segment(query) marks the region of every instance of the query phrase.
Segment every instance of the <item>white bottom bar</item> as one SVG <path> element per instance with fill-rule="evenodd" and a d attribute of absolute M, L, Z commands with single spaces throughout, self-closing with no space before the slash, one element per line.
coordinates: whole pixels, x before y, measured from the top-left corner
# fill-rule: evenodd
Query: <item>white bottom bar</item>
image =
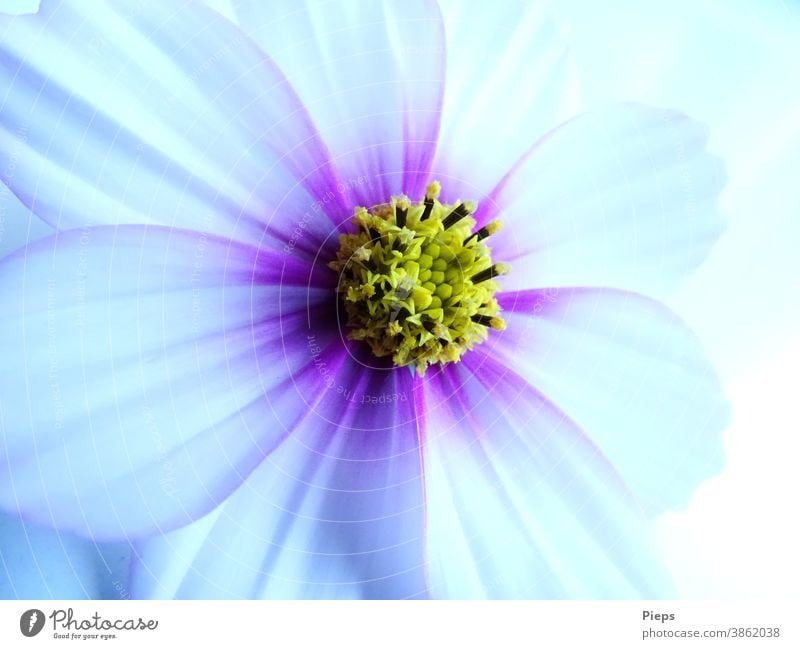
<path fill-rule="evenodd" d="M 212 602 L 96 601 L 92 602 L 0 601 L 0 647 L 89 646 L 134 647 L 252 647 L 315 647 L 361 649 L 486 647 L 507 649 L 541 647 L 550 649 L 581 647 L 624 649 L 630 647 L 734 647 L 769 648 L 800 647 L 800 601 L 706 602 L 668 601 L 620 602 L 331 602 Z M 26 637 L 21 629 L 33 630 L 42 627 L 34 637 Z M 37 610 L 33 623 L 30 619 L 32 610 Z"/>

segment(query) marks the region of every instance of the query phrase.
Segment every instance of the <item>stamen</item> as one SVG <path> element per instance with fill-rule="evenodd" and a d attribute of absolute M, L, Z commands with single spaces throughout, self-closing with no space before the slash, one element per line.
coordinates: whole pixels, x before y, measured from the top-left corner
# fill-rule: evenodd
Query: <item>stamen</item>
<path fill-rule="evenodd" d="M 470 211 L 465 203 L 460 203 L 442 222 L 443 228 L 446 230 L 463 218 L 469 215 Z"/>
<path fill-rule="evenodd" d="M 477 284 L 493 278 L 497 276 L 506 274 L 510 271 L 510 267 L 504 264 L 494 264 L 488 268 L 474 275 L 470 278 L 473 284 Z"/>
<path fill-rule="evenodd" d="M 338 288 L 347 317 L 348 338 L 365 342 L 377 357 L 390 356 L 397 366 L 413 366 L 421 376 L 430 365 L 457 362 L 465 352 L 486 339 L 489 330 L 502 330 L 505 326 L 494 294 L 500 288 L 492 279 L 511 270 L 504 264 L 492 264 L 489 247 L 480 242 L 500 228 L 500 221 L 493 221 L 473 233 L 476 204 L 470 201 L 444 205 L 437 200 L 442 187 L 435 181 L 427 185 L 424 199 L 412 205 L 405 196 L 393 197 L 390 202 L 368 209 L 356 207 L 354 218 L 357 228 L 356 233 L 340 235 L 340 247 L 336 259 L 329 264 L 339 275 Z"/>
<path fill-rule="evenodd" d="M 505 322 L 499 317 L 480 314 L 476 314 L 471 316 L 472 321 L 483 326 L 497 330 L 505 330 Z"/>
<path fill-rule="evenodd" d="M 409 206 L 409 203 L 407 199 L 401 199 L 396 202 L 395 215 L 396 213 L 395 219 L 396 225 L 401 228 L 405 227 L 407 218 L 407 214 Z"/>
<path fill-rule="evenodd" d="M 496 220 L 491 222 L 474 233 L 464 241 L 464 247 L 472 240 L 481 241 L 498 232 L 502 227 L 502 221 Z"/>
<path fill-rule="evenodd" d="M 441 186 L 438 181 L 434 181 L 428 185 L 426 189 L 426 193 L 424 201 L 424 209 L 419 221 L 424 221 L 428 219 L 432 212 L 435 200 L 438 196 L 441 190 Z"/>

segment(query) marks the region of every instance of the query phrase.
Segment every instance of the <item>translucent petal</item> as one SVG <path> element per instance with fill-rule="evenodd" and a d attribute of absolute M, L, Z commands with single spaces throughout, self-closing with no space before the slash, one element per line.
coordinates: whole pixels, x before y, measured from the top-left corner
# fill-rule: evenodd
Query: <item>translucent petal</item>
<path fill-rule="evenodd" d="M 671 587 L 653 544 L 650 532 L 618 476 L 572 421 L 514 373 L 477 349 L 431 378 L 425 390 L 424 417 L 425 461 L 429 567 L 431 594 L 440 598 L 649 598 L 669 595 Z"/>
<path fill-rule="evenodd" d="M 728 421 L 729 407 L 717 378 L 700 342 L 674 314 L 655 301 L 624 291 L 593 288 L 570 288 L 503 294 L 499 297 L 508 329 L 488 342 L 493 354 L 521 375 L 575 420 L 610 461 L 649 513 L 685 507 L 697 486 L 723 467 L 722 433 Z"/>
<path fill-rule="evenodd" d="M 513 270 L 503 285 L 509 290 L 554 286 L 605 286 L 648 292 L 659 290 L 699 264 L 721 232 L 724 223 L 715 205 L 724 180 L 720 161 L 706 151 L 707 128 L 679 113 L 626 103 L 576 118 L 548 134 L 514 167 L 483 204 L 480 216 L 483 221 L 500 216 L 507 226 L 492 238 L 496 258 L 511 263 Z"/>
<path fill-rule="evenodd" d="M 261 2 L 254 0 L 233 0 L 239 25 L 276 61 L 305 104 L 315 124 L 331 152 L 340 182 L 337 193 L 351 206 L 385 203 L 390 196 L 405 192 L 416 199 L 422 196 L 438 135 L 444 77 L 445 54 L 443 25 L 437 4 L 430 0 L 409 0 L 400 4 L 351 0 L 297 3 L 292 0 Z"/>
<path fill-rule="evenodd" d="M 307 212 L 304 244 L 315 253 L 331 230 L 331 222 L 313 205 L 337 187 L 328 156 L 298 98 L 277 68 L 238 28 L 200 3 L 120 2 L 95 6 L 73 1 L 58 3 L 47 0 L 36 16 L 0 17 L 0 155 L 7 160 L 3 181 L 39 216 L 61 229 L 97 224 L 152 223 L 210 232 L 246 242 L 277 241 L 284 244 Z"/>
<path fill-rule="evenodd" d="M 442 182 L 445 200 L 468 199 L 482 200 L 534 143 L 553 128 L 573 116 L 578 110 L 577 75 L 559 26 L 540 4 L 514 0 L 503 4 L 502 11 L 492 3 L 465 3 L 458 0 L 443 0 L 440 4 L 445 22 L 447 41 L 447 71 L 441 133 L 432 174 Z"/>
<path fill-rule="evenodd" d="M 294 369 L 311 362 L 302 338 L 319 305 L 328 302 L 331 290 L 306 287 L 316 277 L 295 258 L 287 259 L 202 234 L 152 227 L 126 226 L 68 231 L 36 243 L 0 263 L 0 352 L 6 369 L 0 376 L 0 505 L 34 521 L 101 538 L 136 536 L 189 523 L 220 503 L 246 477 L 282 435 L 265 394 L 278 387 Z"/>
<path fill-rule="evenodd" d="M 287 395 L 305 413 L 287 438 L 222 506 L 194 525 L 144 542 L 139 549 L 140 558 L 133 573 L 133 592 L 136 597 L 221 598 L 405 598 L 426 596 L 424 565 L 424 490 L 411 375 L 403 369 L 369 369 L 363 365 L 370 360 L 355 348 L 350 356 L 333 340 L 314 345 L 315 365 L 297 376 Z"/>
<path fill-rule="evenodd" d="M 7 514 L 0 513 L 0 599 L 116 599 L 125 597 L 127 592 L 129 549 L 122 543 L 100 544 L 36 525 L 27 523 Z"/>

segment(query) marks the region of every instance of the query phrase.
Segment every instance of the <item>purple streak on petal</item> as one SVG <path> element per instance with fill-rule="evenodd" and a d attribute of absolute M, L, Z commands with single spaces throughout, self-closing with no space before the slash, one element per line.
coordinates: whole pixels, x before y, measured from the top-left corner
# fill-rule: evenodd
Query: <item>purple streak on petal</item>
<path fill-rule="evenodd" d="M 336 207 L 331 214 L 350 209 L 335 192 L 338 183 L 327 153 L 304 108 L 281 72 L 240 30 L 198 2 L 170 8 L 163 3 L 123 3 L 88 9 L 84 3 L 45 3 L 37 16 L 1 18 L 0 75 L 4 98 L 0 106 L 0 148 L 19 163 L 4 181 L 41 217 L 62 228 L 105 223 L 157 223 L 209 232 L 252 243 L 283 245 L 307 212 L 313 217 L 304 221 L 304 239 L 295 246 L 305 253 L 311 242 L 321 243 L 340 219 L 331 220 L 311 206 L 325 195 Z"/>
<path fill-rule="evenodd" d="M 429 532 L 428 545 L 432 595 L 439 597 L 468 598 L 640 597 L 666 594 L 669 586 L 645 523 L 617 474 L 571 421 L 512 371 L 484 352 L 483 346 L 466 355 L 461 363 L 450 365 L 433 375 L 426 389 L 426 478 Z"/>
<path fill-rule="evenodd" d="M 429 510 L 427 502 L 426 457 L 427 432 L 426 427 L 426 392 L 430 393 L 428 383 L 424 381 L 420 384 L 412 382 L 413 392 L 413 400 L 415 415 L 415 421 L 419 450 L 419 466 L 423 515 L 422 521 L 423 537 L 425 541 L 423 563 L 423 576 L 425 587 L 425 591 L 428 597 L 433 597 L 431 586 L 432 583 L 427 540 L 429 536 L 429 527 L 428 516 Z"/>
<path fill-rule="evenodd" d="M 679 113 L 633 104 L 621 104 L 570 120 L 539 141 L 512 169 L 491 193 L 479 218 L 484 222 L 499 215 L 507 226 L 490 240 L 496 257 L 510 263 L 515 271 L 503 280 L 506 290 L 520 290 L 545 286 L 599 285 L 650 293 L 669 285 L 702 262 L 725 225 L 716 205 L 725 177 L 719 160 L 707 152 L 708 128 Z"/>
<path fill-rule="evenodd" d="M 296 283 L 285 282 L 283 265 L 257 267 L 266 260 L 281 261 L 275 254 L 201 233 L 154 227 L 128 226 L 67 231 L 39 242 L 0 263 L 4 291 L 0 295 L 0 349 L 10 371 L 0 377 L 3 398 L 0 454 L 0 505 L 31 520 L 99 538 L 138 536 L 187 524 L 218 504 L 240 484 L 280 439 L 281 430 L 268 400 L 287 378 L 311 362 L 307 348 L 294 342 L 308 333 L 308 321 L 332 310 L 331 289 L 310 287 L 299 259 L 286 260 Z"/>
<path fill-rule="evenodd" d="M 244 30 L 277 62 L 306 105 L 313 120 L 329 148 L 342 185 L 339 192 L 350 206 L 379 204 L 404 191 L 417 194 L 426 181 L 437 140 L 443 88 L 445 57 L 443 25 L 438 5 L 430 0 L 413 0 L 398 8 L 390 3 L 353 3 L 336 1 L 299 6 L 292 2 L 235 0 L 234 5 L 238 19 Z"/>
<path fill-rule="evenodd" d="M 492 220 L 498 218 L 502 218 L 504 207 L 501 198 L 504 190 L 511 180 L 521 173 L 522 168 L 531 156 L 535 155 L 538 150 L 556 136 L 563 129 L 569 126 L 576 118 L 572 118 L 553 128 L 541 136 L 509 169 L 487 195 L 485 202 L 481 203 L 483 208 L 480 213 L 476 215 L 476 227 L 482 227 Z"/>
<path fill-rule="evenodd" d="M 161 597 L 252 597 L 281 598 L 341 597 L 392 598 L 423 597 L 427 594 L 423 548 L 424 496 L 420 466 L 420 439 L 416 424 L 414 382 L 407 371 L 395 369 L 366 369 L 362 362 L 370 360 L 362 345 L 352 345 L 345 350 L 332 344 L 317 353 L 313 364 L 275 395 L 295 405 L 285 410 L 296 418 L 280 424 L 292 432 L 222 507 L 191 527 L 144 543 L 133 581 L 134 595 Z"/>
<path fill-rule="evenodd" d="M 414 106 L 414 104 L 422 105 L 426 103 L 423 91 L 415 101 L 405 98 L 405 114 L 403 119 L 404 157 L 402 189 L 404 193 L 414 200 L 424 196 L 426 184 L 430 181 L 430 171 L 436 151 L 440 132 L 444 98 L 444 72 L 446 68 L 446 48 L 441 49 L 441 58 L 438 62 L 437 74 L 429 83 L 438 84 L 438 99 L 434 105 L 424 109 Z M 439 26 L 439 42 L 445 43 L 445 29 L 440 10 L 437 6 L 440 19 Z M 414 85 L 410 85 L 409 92 L 420 89 Z"/>
<path fill-rule="evenodd" d="M 551 413 L 569 429 L 569 434 L 587 453 L 602 471 L 602 477 L 621 492 L 627 492 L 627 486 L 602 452 L 567 414 L 509 366 L 493 356 L 486 347 L 462 360 L 466 371 L 456 371 L 457 365 L 448 365 L 440 370 L 440 374 L 427 390 L 433 390 L 437 400 L 443 403 L 455 400 L 458 406 L 455 410 L 461 413 L 467 426 L 464 431 L 470 441 L 482 438 L 492 426 L 487 426 L 486 408 L 496 412 L 497 418 L 494 423 L 507 416 L 500 408 L 512 409 L 516 406 L 529 410 L 534 403 L 538 409 Z M 468 384 L 472 387 L 467 390 L 464 386 Z M 533 435 L 540 431 L 528 431 Z"/>
<path fill-rule="evenodd" d="M 568 54 L 567 39 L 558 23 L 540 3 L 512 2 L 499 11 L 490 3 L 474 3 L 467 12 L 458 0 L 452 2 L 440 2 L 446 26 L 448 62 L 440 142 L 431 174 L 442 182 L 444 195 L 447 200 L 471 198 L 480 202 L 479 217 L 487 206 L 487 193 L 530 146 L 551 129 L 573 115 L 577 108 L 578 76 Z M 491 41 L 491 47 L 477 47 L 467 44 Z"/>

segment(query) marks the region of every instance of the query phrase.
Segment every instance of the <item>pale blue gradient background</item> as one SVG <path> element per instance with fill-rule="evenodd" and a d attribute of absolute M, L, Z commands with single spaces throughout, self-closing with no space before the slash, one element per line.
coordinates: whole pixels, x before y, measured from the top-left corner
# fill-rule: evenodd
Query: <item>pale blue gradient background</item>
<path fill-rule="evenodd" d="M 558 2 L 552 9 L 570 33 L 581 85 L 583 110 L 620 100 L 634 100 L 681 110 L 711 126 L 710 149 L 726 161 L 729 179 L 721 204 L 731 224 L 702 267 L 676 292 L 658 296 L 688 322 L 706 344 L 733 404 L 733 421 L 725 436 L 728 460 L 725 472 L 701 486 L 687 512 L 667 515 L 658 521 L 659 536 L 682 597 L 775 597 L 800 595 L 800 569 L 796 495 L 800 492 L 797 392 L 800 357 L 800 302 L 797 288 L 800 275 L 800 198 L 797 190 L 800 154 L 800 2 L 684 1 L 662 2 Z M 124 597 L 125 548 L 109 547 L 99 561 L 94 546 L 5 517 L 0 518 L 0 552 L 7 560 L 0 568 L 0 597 L 35 597 L 50 593 L 62 597 Z M 51 232 L 0 185 L 0 256 Z"/>
<path fill-rule="evenodd" d="M 796 497 L 800 489 L 797 393 L 800 352 L 800 302 L 797 291 L 800 274 L 800 196 L 797 192 L 800 152 L 800 3 L 695 1 L 672 2 L 563 3 L 556 11 L 571 30 L 574 52 L 581 75 L 585 108 L 620 99 L 632 99 L 679 109 L 711 125 L 710 149 L 725 159 L 729 180 L 720 202 L 731 223 L 707 260 L 677 293 L 660 297 L 690 324 L 705 343 L 733 405 L 733 420 L 724 437 L 728 457 L 725 472 L 700 487 L 688 511 L 663 517 L 657 526 L 681 595 L 688 597 L 761 597 L 800 596 L 800 541 Z"/>

